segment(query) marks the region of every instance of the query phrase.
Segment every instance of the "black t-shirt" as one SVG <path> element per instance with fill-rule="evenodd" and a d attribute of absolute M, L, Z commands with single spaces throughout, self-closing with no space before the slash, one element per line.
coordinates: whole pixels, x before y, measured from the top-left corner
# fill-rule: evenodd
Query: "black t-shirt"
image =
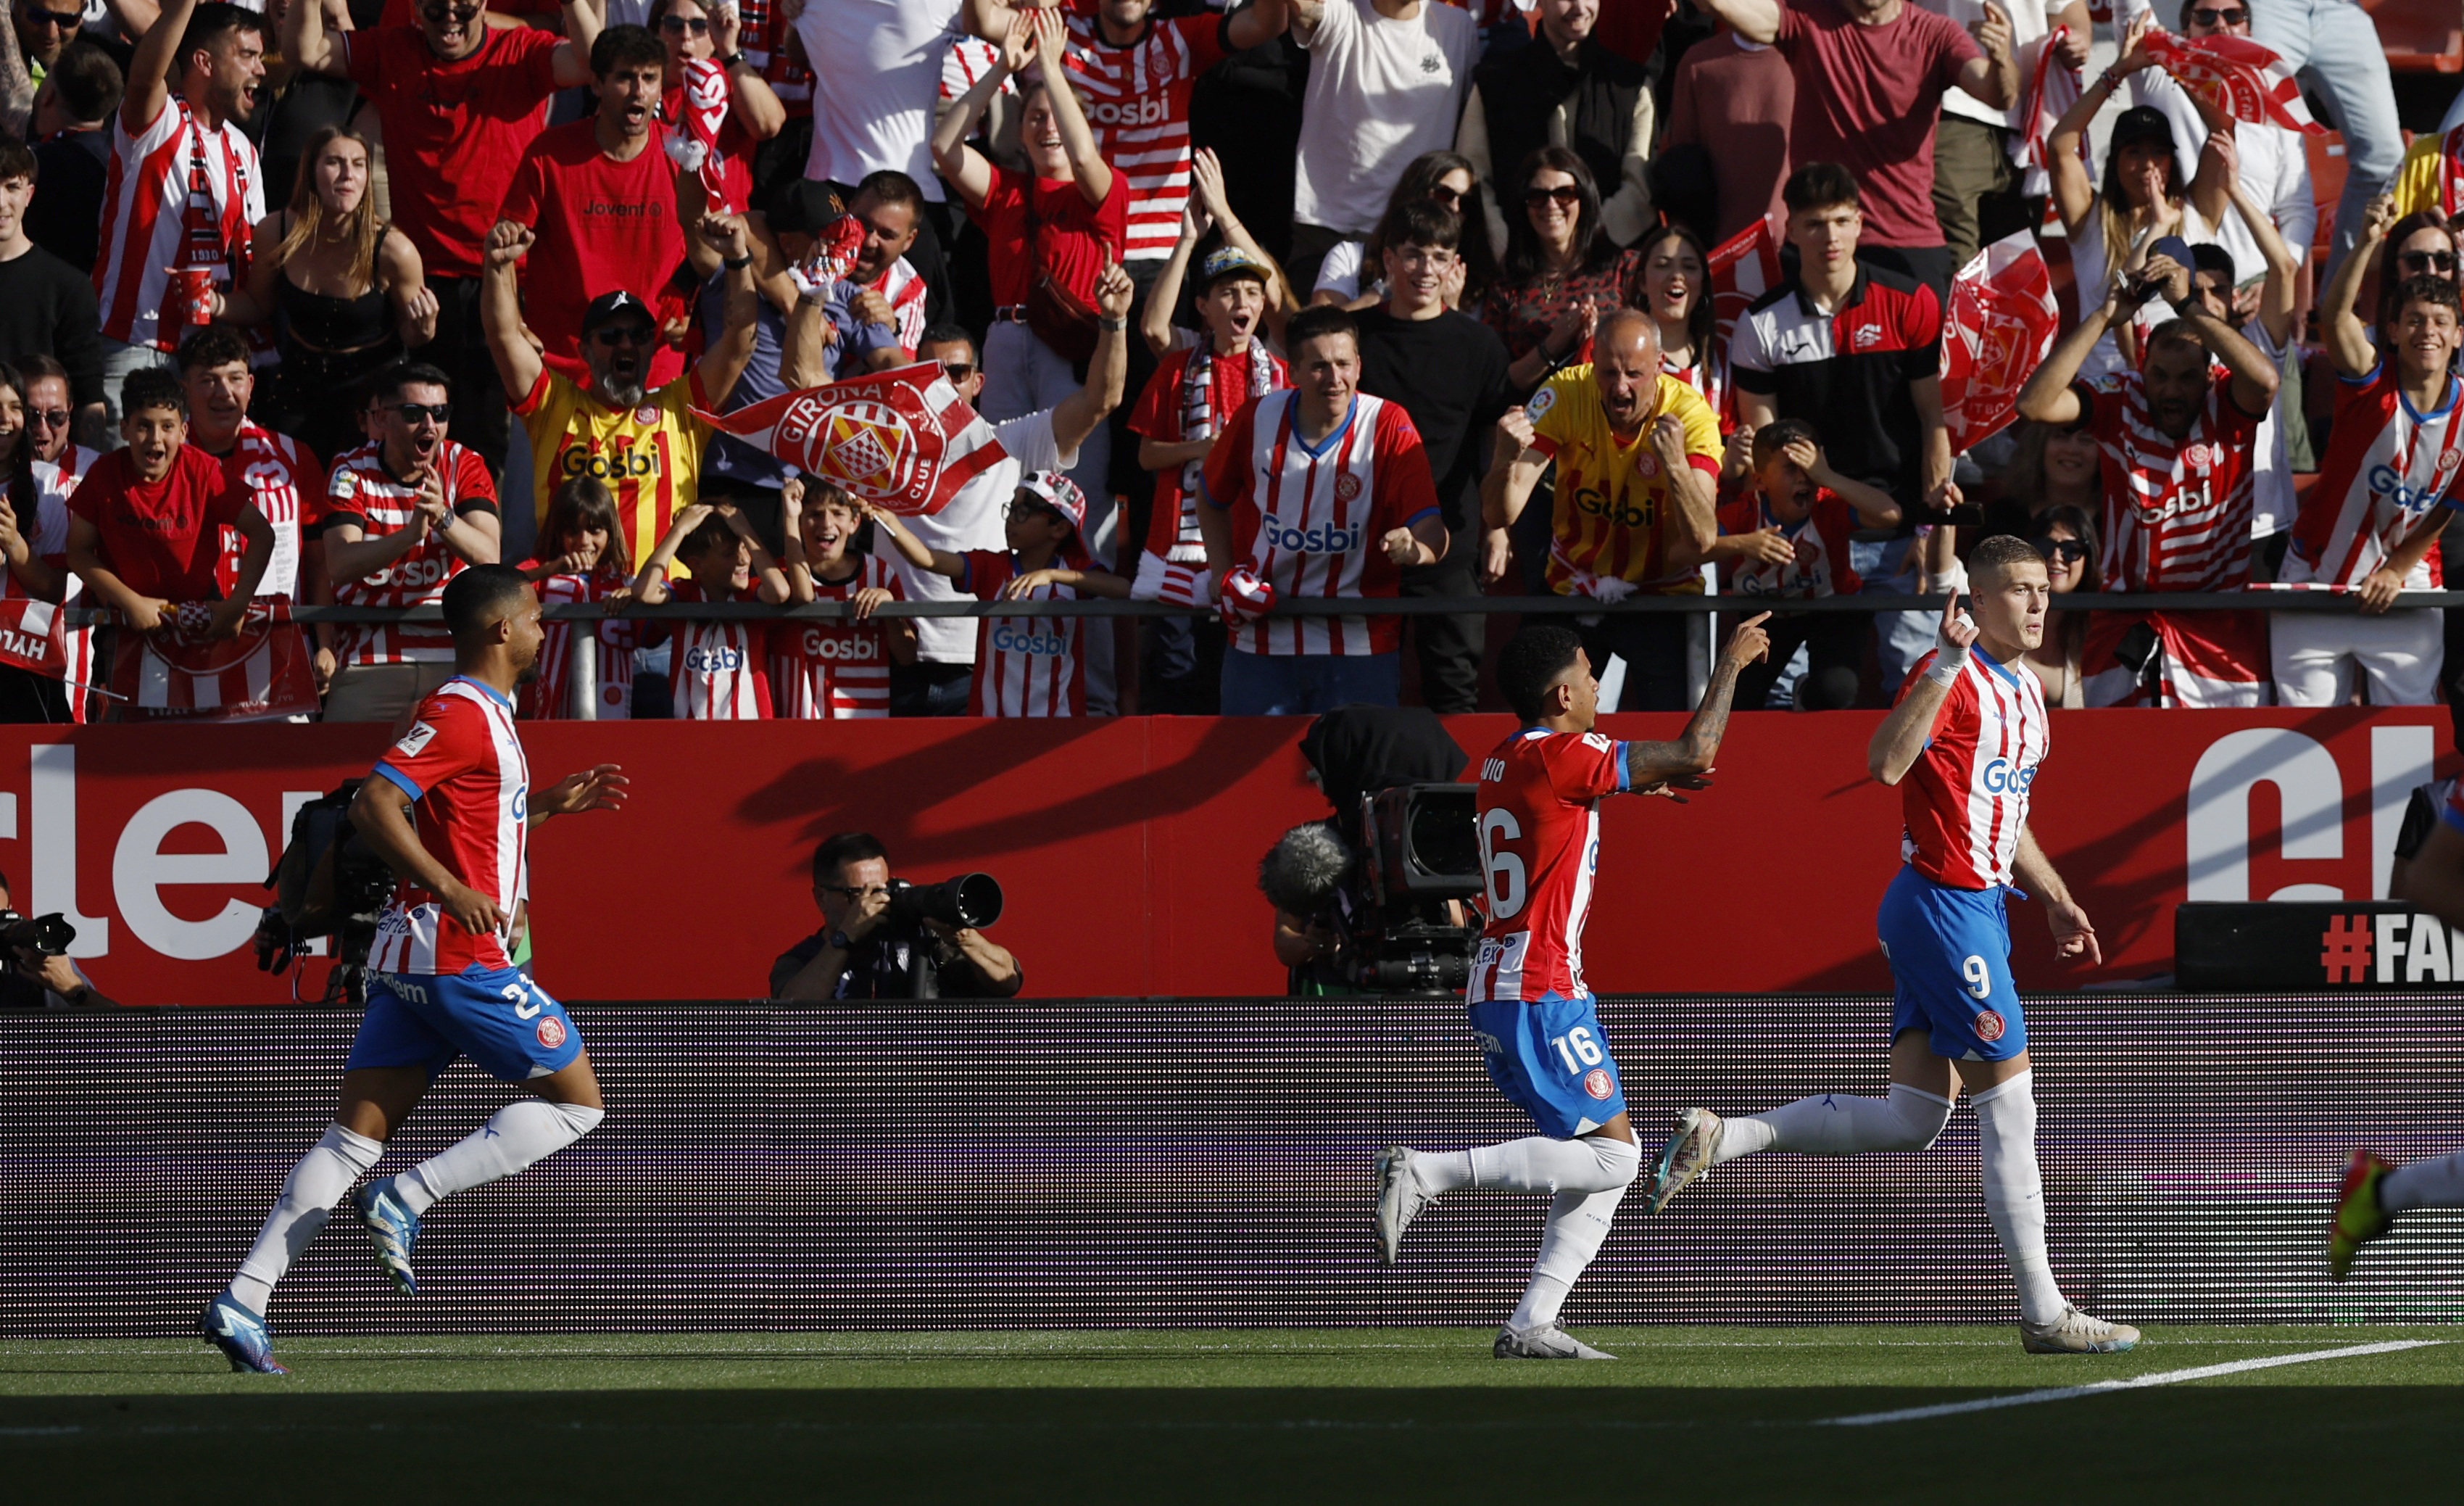
<path fill-rule="evenodd" d="M 874 935 L 854 943 L 832 996 L 843 1000 L 900 1000 L 913 997 L 912 964 L 915 942 Z M 980 970 L 952 944 L 928 935 L 920 944 L 932 947 L 939 998 L 995 998 L 1010 996 L 1016 989 L 995 989 Z M 779 998 L 786 983 L 805 967 L 826 943 L 826 925 L 778 957 L 770 973 L 770 995 Z"/>
<path fill-rule="evenodd" d="M 1513 402 L 1507 349 L 1496 332 L 1480 321 L 1454 310 L 1426 321 L 1406 321 L 1377 306 L 1356 313 L 1361 358 L 1360 390 L 1401 404 L 1419 432 L 1448 529 L 1460 533 L 1477 521 L 1484 436 Z"/>
<path fill-rule="evenodd" d="M 99 222 L 107 186 L 110 144 L 107 128 L 68 132 L 31 147 L 37 163 L 37 188 L 24 216 L 25 233 L 36 243 L 73 267 L 93 267 L 99 261 Z"/>
<path fill-rule="evenodd" d="M 37 244 L 14 259 L 0 261 L 0 360 L 14 365 L 34 351 L 51 355 L 67 369 L 74 405 L 102 402 L 98 300 L 89 277 Z"/>

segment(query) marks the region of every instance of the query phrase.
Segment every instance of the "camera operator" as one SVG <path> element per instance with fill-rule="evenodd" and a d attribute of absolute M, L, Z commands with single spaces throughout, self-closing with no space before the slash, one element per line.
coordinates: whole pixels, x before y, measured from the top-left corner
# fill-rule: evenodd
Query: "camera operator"
<path fill-rule="evenodd" d="M 825 925 L 776 960 L 770 974 L 770 997 L 785 1001 L 944 998 L 1008 998 L 1020 992 L 1023 974 L 1014 955 L 975 929 L 926 917 L 917 928 L 902 924 L 892 911 L 893 881 L 885 847 L 869 832 L 843 832 L 828 837 L 817 847 L 812 865 L 814 896 Z M 916 989 L 917 963 L 928 962 L 935 976 L 929 993 Z"/>
<path fill-rule="evenodd" d="M 4 968 L 0 968 L 0 1010 L 12 1011 L 40 1009 L 64 1005 L 111 1007 L 115 1002 L 99 993 L 66 955 L 52 955 L 29 946 L 11 947 Z M 9 878 L 0 873 L 0 913 L 11 919 L 16 919 Z"/>

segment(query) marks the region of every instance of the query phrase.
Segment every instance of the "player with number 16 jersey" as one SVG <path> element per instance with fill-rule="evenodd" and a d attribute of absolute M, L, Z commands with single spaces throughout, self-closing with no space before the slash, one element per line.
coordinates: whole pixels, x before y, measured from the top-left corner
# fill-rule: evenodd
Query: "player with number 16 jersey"
<path fill-rule="evenodd" d="M 1377 1159 L 1379 1256 L 1392 1264 L 1403 1230 L 1434 1197 L 1465 1185 L 1552 1193 L 1549 1229 L 1525 1296 L 1493 1342 L 1498 1359 L 1609 1359 L 1566 1334 L 1556 1320 L 1568 1290 L 1596 1253 L 1640 1163 L 1618 1073 L 1585 978 L 1581 944 L 1598 867 L 1600 801 L 1610 795 L 1703 787 L 1723 734 L 1738 673 L 1768 647 L 1759 615 L 1739 627 L 1683 739 L 1668 743 L 1623 743 L 1594 731 L 1598 689 L 1577 635 L 1562 627 L 1528 627 L 1507 645 L 1497 670 L 1503 692 L 1527 724 L 1482 761 L 1477 798 L 1486 920 L 1466 990 L 1468 1021 L 1493 1084 L 1537 1124 L 1539 1136 L 1463 1151 L 1435 1152 L 1394 1146 Z"/>

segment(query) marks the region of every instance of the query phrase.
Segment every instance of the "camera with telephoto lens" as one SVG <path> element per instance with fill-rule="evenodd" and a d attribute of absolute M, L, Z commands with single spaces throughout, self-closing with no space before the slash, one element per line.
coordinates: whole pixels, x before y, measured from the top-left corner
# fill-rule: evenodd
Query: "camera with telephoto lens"
<path fill-rule="evenodd" d="M 48 957 L 66 956 L 77 935 L 76 928 L 65 920 L 62 913 L 52 913 L 30 918 L 12 909 L 0 909 L 0 946 L 10 951 L 30 950 Z"/>
<path fill-rule="evenodd" d="M 909 935 L 921 931 L 926 920 L 935 920 L 959 929 L 979 929 L 995 923 L 1003 912 L 1003 895 L 999 882 L 987 874 L 975 873 L 930 884 L 914 884 L 902 879 L 891 879 L 887 915 L 894 930 Z"/>

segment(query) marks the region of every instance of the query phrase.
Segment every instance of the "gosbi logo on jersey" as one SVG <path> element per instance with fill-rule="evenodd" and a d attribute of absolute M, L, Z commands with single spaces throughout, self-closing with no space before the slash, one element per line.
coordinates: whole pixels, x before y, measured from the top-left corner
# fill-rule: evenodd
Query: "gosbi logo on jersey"
<path fill-rule="evenodd" d="M 2038 770 L 2035 765 L 2018 767 L 2008 759 L 1998 757 L 1986 764 L 1980 772 L 1980 783 L 1987 791 L 1995 794 L 2024 794 L 2029 790 Z"/>
<path fill-rule="evenodd" d="M 1289 524 L 1268 514 L 1262 521 L 1262 534 L 1272 546 L 1287 553 L 1307 554 L 1330 554 L 1353 552 L 1361 546 L 1366 533 L 1361 527 L 1348 528 L 1331 524 L 1314 527 L 1305 527 Z"/>
<path fill-rule="evenodd" d="M 705 674 L 738 672 L 746 667 L 746 655 L 740 648 L 731 647 L 695 646 L 684 654 L 683 665 L 687 673 Z"/>
<path fill-rule="evenodd" d="M 1066 637 L 1057 633 L 1047 634 L 1001 624 L 994 628 L 990 635 L 991 647 L 998 652 L 1015 653 L 1043 656 L 1059 656 L 1067 652 Z"/>
<path fill-rule="evenodd" d="M 636 446 L 627 439 L 619 439 L 607 452 L 602 453 L 594 443 L 568 446 L 560 458 L 560 471 L 567 477 L 585 476 L 604 481 L 632 481 L 659 476 L 662 466 L 656 450 L 649 446 Z"/>
<path fill-rule="evenodd" d="M 839 632 L 809 627 L 803 633 L 802 648 L 807 657 L 828 660 L 874 660 L 884 656 L 878 634 Z"/>
<path fill-rule="evenodd" d="M 1143 99 L 1124 103 L 1102 101 L 1093 101 L 1087 112 L 1097 126 L 1133 126 L 1164 123 L 1168 118 L 1166 102 L 1158 96 L 1149 96 Z"/>
<path fill-rule="evenodd" d="M 2429 486 L 2414 488 L 2405 485 L 2402 475 L 2393 467 L 2383 462 L 2372 466 L 2365 479 L 2374 497 L 2387 499 L 2405 512 L 2419 513 L 2433 505 L 2446 490 L 2448 478 L 2458 459 L 2464 457 L 2464 451 L 2451 451 L 2439 456 L 2436 476 Z"/>

